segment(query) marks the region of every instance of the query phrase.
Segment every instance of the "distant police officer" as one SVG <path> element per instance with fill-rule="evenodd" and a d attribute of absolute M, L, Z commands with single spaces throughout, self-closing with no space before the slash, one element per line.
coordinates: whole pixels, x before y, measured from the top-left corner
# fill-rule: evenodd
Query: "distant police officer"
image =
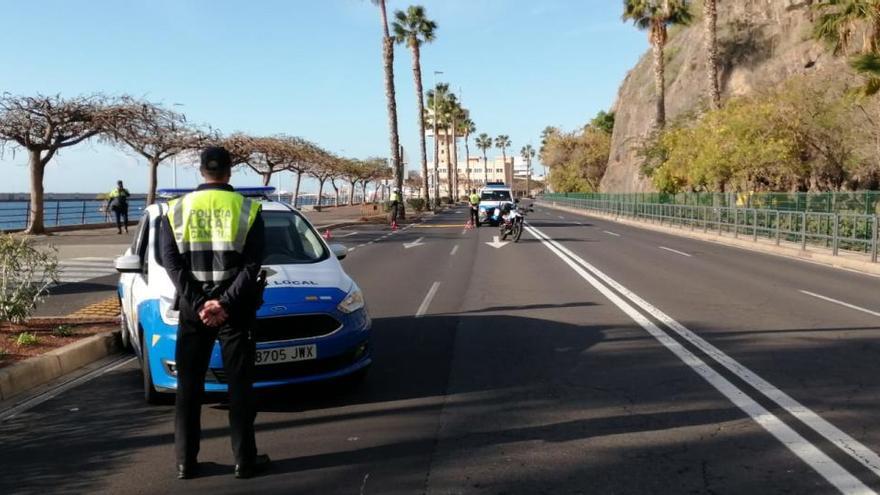
<path fill-rule="evenodd" d="M 472 189 L 471 193 L 469 197 L 470 209 L 471 222 L 474 227 L 480 227 L 479 212 L 480 195 L 477 193 L 476 189 Z"/>
<path fill-rule="evenodd" d="M 264 228 L 260 213 L 260 203 L 236 193 L 230 185 L 231 161 L 228 151 L 221 147 L 208 147 L 200 153 L 200 171 L 206 182 L 195 191 L 168 203 L 168 212 L 162 228 L 161 251 L 162 261 L 176 289 L 179 315 L 175 360 L 177 375 L 175 430 L 175 446 L 179 480 L 197 475 L 200 438 L 200 420 L 205 378 L 215 340 L 219 339 L 229 392 L 229 419 L 233 452 L 236 463 L 234 473 L 236 478 L 248 478 L 269 465 L 269 456 L 256 454 L 254 426 L 256 413 L 252 388 L 255 353 L 255 345 L 250 331 L 260 299 L 258 278 L 264 249 Z"/>
<path fill-rule="evenodd" d="M 390 196 L 391 225 L 394 230 L 398 227 L 398 218 L 400 206 L 401 195 L 399 189 L 394 189 Z"/>
<path fill-rule="evenodd" d="M 117 183 L 117 188 L 112 190 L 107 196 L 107 208 L 114 212 L 118 233 L 121 234 L 123 227 L 128 233 L 128 199 L 130 195 L 129 191 L 123 186 L 123 181 L 119 180 Z"/>

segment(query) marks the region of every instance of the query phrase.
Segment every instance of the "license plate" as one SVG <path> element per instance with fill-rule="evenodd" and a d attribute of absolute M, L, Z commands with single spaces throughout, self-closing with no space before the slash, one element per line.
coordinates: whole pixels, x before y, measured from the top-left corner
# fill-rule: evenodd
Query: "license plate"
<path fill-rule="evenodd" d="M 263 365 L 312 360 L 316 359 L 317 355 L 316 345 L 306 345 L 282 347 L 267 349 L 257 349 L 255 359 L 255 365 Z"/>

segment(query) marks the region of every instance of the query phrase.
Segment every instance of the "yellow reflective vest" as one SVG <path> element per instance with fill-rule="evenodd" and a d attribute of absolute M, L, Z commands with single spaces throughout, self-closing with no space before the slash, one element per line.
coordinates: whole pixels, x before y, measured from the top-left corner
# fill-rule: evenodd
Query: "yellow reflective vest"
<path fill-rule="evenodd" d="M 236 264 L 243 252 L 247 235 L 261 209 L 260 203 L 235 192 L 215 189 L 206 189 L 199 191 L 195 191 L 175 200 L 169 201 L 167 214 L 179 252 L 188 261 L 194 278 L 200 282 L 218 284 L 235 277 L 238 271 Z"/>

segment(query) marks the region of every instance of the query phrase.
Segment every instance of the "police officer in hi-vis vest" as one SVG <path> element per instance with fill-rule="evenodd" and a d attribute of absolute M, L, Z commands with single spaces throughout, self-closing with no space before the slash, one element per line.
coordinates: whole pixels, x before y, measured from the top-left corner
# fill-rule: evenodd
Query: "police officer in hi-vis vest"
<path fill-rule="evenodd" d="M 269 456 L 257 454 L 254 429 L 256 412 L 252 388 L 256 345 L 250 332 L 261 297 L 258 279 L 264 248 L 264 229 L 259 202 L 240 195 L 230 186 L 231 160 L 228 151 L 221 147 L 207 147 L 200 154 L 200 170 L 205 182 L 193 192 L 169 202 L 161 237 L 161 260 L 176 289 L 179 314 L 175 361 L 177 372 L 175 431 L 175 446 L 179 479 L 187 479 L 197 475 L 200 438 L 200 420 L 205 378 L 214 342 L 219 339 L 229 392 L 229 418 L 233 451 L 236 463 L 234 473 L 236 478 L 248 478 L 269 465 Z"/>

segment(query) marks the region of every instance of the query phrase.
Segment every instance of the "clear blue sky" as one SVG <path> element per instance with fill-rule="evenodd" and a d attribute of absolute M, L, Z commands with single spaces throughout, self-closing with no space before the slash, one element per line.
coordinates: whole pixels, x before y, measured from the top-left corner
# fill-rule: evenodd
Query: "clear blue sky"
<path fill-rule="evenodd" d="M 180 104 L 191 122 L 207 123 L 225 132 L 240 131 L 257 134 L 287 133 L 308 138 L 335 152 L 355 157 L 388 156 L 388 145 L 378 9 L 367 0 L 251 0 L 156 0 L 133 2 L 111 0 L 22 2 L 6 0 L 1 3 L 3 15 L 0 46 L 6 46 L 0 68 L 0 91 L 22 94 L 126 93 L 169 105 Z M 541 129 L 550 124 L 573 130 L 600 110 L 611 107 L 622 79 L 648 46 L 645 35 L 620 21 L 620 2 L 605 0 L 428 0 L 421 2 L 439 26 L 435 43 L 423 47 L 422 60 L 425 88 L 430 87 L 433 70 L 445 72 L 439 79 L 460 90 L 480 133 L 511 135 L 514 151 L 530 142 L 537 147 Z M 143 164 L 126 152 L 94 142 L 63 150 L 48 167 L 45 184 L 47 192 L 97 192 L 109 189 L 119 177 L 135 192 L 145 191 L 147 173 Z M 408 168 L 418 168 L 416 106 L 409 50 L 397 48 L 395 66 L 401 141 L 407 153 Z M 0 192 L 28 191 L 26 156 L 7 149 L 0 161 Z M 180 185 L 195 184 L 197 172 L 189 167 L 178 167 Z M 257 184 L 256 175 L 238 174 L 236 184 Z M 170 167 L 160 169 L 160 186 L 171 185 Z M 389 14 L 410 4 L 401 0 L 389 0 Z M 290 189 L 290 175 L 283 176 L 282 188 Z"/>

